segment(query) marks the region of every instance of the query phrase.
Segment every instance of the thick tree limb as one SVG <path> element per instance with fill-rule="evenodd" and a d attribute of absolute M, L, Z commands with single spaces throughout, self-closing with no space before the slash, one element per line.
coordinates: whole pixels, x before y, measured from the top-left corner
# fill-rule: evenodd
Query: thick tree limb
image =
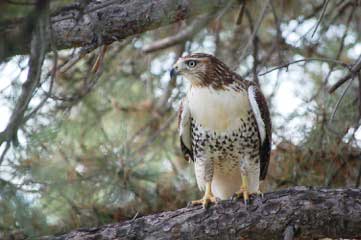
<path fill-rule="evenodd" d="M 192 1 L 186 0 L 144 0 L 122 1 L 101 1 L 91 0 L 86 6 L 82 6 L 75 4 L 63 8 L 52 14 L 51 19 L 55 45 L 58 50 L 63 49 L 84 46 L 106 44 L 110 44 L 116 40 L 120 40 L 130 36 L 150 30 L 201 14 L 212 12 L 217 10 L 223 8 L 227 0 L 196 0 Z M 2 24 L 6 27 L 0 29 L 0 35 L 4 36 L 3 43 L 8 45 L 4 49 L 4 53 L 0 54 L 0 59 L 12 56 L 16 54 L 27 54 L 29 51 L 29 45 L 30 39 L 24 39 L 24 37 L 19 29 L 25 29 L 21 26 L 26 24 L 23 19 L 10 24 Z M 19 39 L 23 40 L 15 46 L 11 46 L 12 39 Z M 12 51 L 5 51 L 10 48 Z"/>
<path fill-rule="evenodd" d="M 85 239 L 193 239 L 290 239 L 294 236 L 299 239 L 338 238 L 357 238 L 361 236 L 361 189 L 332 189 L 305 187 L 295 187 L 295 188 L 266 193 L 263 199 L 258 198 L 253 200 L 247 208 L 239 201 L 224 201 L 205 210 L 200 207 L 185 208 L 170 212 L 165 212 L 115 224 L 111 224 L 96 228 L 76 230 L 64 235 L 56 237 L 47 237 L 42 239 L 75 239 L 79 240 Z"/>

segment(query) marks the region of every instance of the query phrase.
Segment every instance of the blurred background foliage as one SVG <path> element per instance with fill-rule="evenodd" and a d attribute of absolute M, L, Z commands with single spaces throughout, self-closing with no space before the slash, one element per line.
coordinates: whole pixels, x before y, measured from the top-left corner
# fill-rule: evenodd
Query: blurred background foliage
<path fill-rule="evenodd" d="M 360 147 L 360 78 L 355 78 L 330 95 L 327 89 L 348 71 L 344 67 L 327 61 L 305 61 L 259 76 L 273 67 L 304 58 L 335 59 L 350 65 L 361 55 L 360 31 L 361 15 L 360 1 L 330 1 L 325 9 L 325 1 L 294 1 L 266 1 L 240 1 L 246 6 L 240 20 L 240 5 L 230 7 L 209 22 L 186 41 L 163 50 L 144 53 L 145 46 L 177 33 L 196 19 L 177 23 L 111 44 L 104 55 L 103 47 L 77 59 L 81 49 L 60 50 L 55 58 L 54 52 L 49 52 L 43 67 L 43 80 L 30 105 L 29 113 L 45 98 L 47 103 L 19 130 L 19 147 L 11 146 L 3 157 L 0 167 L 0 238 L 18 239 L 63 233 L 72 229 L 126 220 L 152 213 L 184 207 L 188 201 L 200 196 L 195 183 L 192 165 L 184 160 L 178 145 L 177 124 L 177 108 L 189 84 L 182 79 L 170 80 L 168 72 L 177 57 L 193 52 L 213 53 L 247 79 L 259 82 L 268 99 L 273 121 L 273 149 L 269 173 L 262 187 L 265 192 L 298 185 L 341 187 L 359 187 L 361 170 Z M 16 55 L 0 66 L 1 87 L 0 92 L 2 127 L 5 127 L 26 76 L 28 57 Z M 14 4 L 19 1 L 5 1 L 6 14 L 0 17 L 1 22 L 29 14 L 32 4 Z M 51 6 L 52 11 L 73 1 L 52 1 Z M 96 74 L 91 73 L 98 56 L 104 57 Z M 56 59 L 58 66 L 53 83 L 50 75 Z M 318 21 L 319 26 L 312 37 Z M 345 87 L 348 91 L 342 96 Z"/>

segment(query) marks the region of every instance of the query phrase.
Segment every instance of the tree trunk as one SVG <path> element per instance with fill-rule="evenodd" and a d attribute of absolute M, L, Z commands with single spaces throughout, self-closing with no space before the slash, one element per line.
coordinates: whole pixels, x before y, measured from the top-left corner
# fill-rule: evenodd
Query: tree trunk
<path fill-rule="evenodd" d="M 88 239 L 204 239 L 292 239 L 292 235 L 298 239 L 337 238 L 361 238 L 361 189 L 334 189 L 303 187 L 296 187 L 289 189 L 266 193 L 263 198 L 257 197 L 252 199 L 250 204 L 246 207 L 242 201 L 222 201 L 205 210 L 200 206 L 190 207 L 143 217 L 134 220 L 88 229 L 79 229 L 61 236 L 43 238 L 47 239 L 75 239 L 79 240 Z"/>
<path fill-rule="evenodd" d="M 64 7 L 51 14 L 51 20 L 50 29 L 52 29 L 52 41 L 58 50 L 63 49 L 83 46 L 109 44 L 117 40 L 121 40 L 127 37 L 163 26 L 201 14 L 209 13 L 221 9 L 229 1 L 225 0 L 131 0 L 103 1 L 91 0 L 86 5 L 74 4 Z M 29 23 L 34 18 L 36 14 L 29 14 L 29 17 L 3 24 L 4 28 L 0 30 L 0 35 L 5 37 L 0 42 L 0 60 L 18 54 L 26 54 L 29 52 L 31 29 L 32 25 Z"/>

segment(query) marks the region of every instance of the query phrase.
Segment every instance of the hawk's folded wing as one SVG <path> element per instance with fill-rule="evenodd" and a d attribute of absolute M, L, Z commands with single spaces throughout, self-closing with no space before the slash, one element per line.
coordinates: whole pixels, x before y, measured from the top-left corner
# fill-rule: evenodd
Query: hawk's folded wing
<path fill-rule="evenodd" d="M 184 98 L 181 103 L 180 108 L 179 106 L 178 121 L 179 135 L 180 137 L 181 149 L 183 153 L 186 160 L 189 160 L 189 158 L 194 161 L 192 148 L 191 129 L 191 117 L 187 99 L 185 98 Z"/>
<path fill-rule="evenodd" d="M 248 88 L 248 96 L 252 111 L 256 119 L 259 134 L 261 142 L 260 147 L 260 180 L 264 180 L 267 174 L 268 167 L 270 159 L 271 143 L 272 139 L 271 138 L 271 124 L 270 115 L 265 97 L 256 85 L 252 84 Z"/>

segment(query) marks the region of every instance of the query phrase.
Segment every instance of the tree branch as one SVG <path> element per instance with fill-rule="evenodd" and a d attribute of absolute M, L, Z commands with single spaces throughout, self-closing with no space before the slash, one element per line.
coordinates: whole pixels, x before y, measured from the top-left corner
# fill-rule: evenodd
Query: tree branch
<path fill-rule="evenodd" d="M 336 64 L 346 68 L 350 71 L 352 71 L 352 69 L 345 63 L 341 61 L 333 59 L 325 58 L 304 58 L 306 59 L 301 59 L 286 63 L 279 66 L 273 68 L 269 70 L 259 74 L 259 76 L 262 76 L 279 69 L 286 68 L 288 71 L 288 68 L 290 65 L 302 62 L 317 61 L 331 63 L 336 65 Z"/>
<path fill-rule="evenodd" d="M 48 42 L 46 36 L 46 32 L 49 19 L 48 14 L 48 1 L 42 0 L 37 0 L 37 12 L 39 15 L 34 31 L 32 35 L 32 39 L 30 45 L 31 49 L 29 61 L 29 70 L 28 74 L 27 79 L 22 85 L 21 93 L 17 101 L 14 109 L 11 116 L 8 124 L 5 130 L 0 133 L 0 147 L 4 141 L 13 141 L 13 143 L 17 144 L 17 131 L 20 126 L 24 121 L 24 115 L 29 103 L 33 96 L 33 94 L 39 83 L 41 78 L 41 70 L 47 49 Z"/>
<path fill-rule="evenodd" d="M 324 0 L 323 7 L 321 14 L 319 18 L 312 34 L 312 38 L 313 37 L 317 30 L 323 18 L 326 11 L 327 6 L 329 2 L 329 0 Z"/>
<path fill-rule="evenodd" d="M 331 94 L 332 93 L 342 85 L 348 80 L 354 76 L 357 73 L 361 70 L 361 54 L 358 59 L 354 64 L 350 70 L 350 72 L 346 75 L 340 79 L 329 89 L 329 93 Z"/>
<path fill-rule="evenodd" d="M 247 208 L 239 201 L 223 201 L 207 209 L 203 209 L 199 206 L 179 209 L 175 211 L 161 213 L 143 217 L 120 223 L 111 224 L 95 228 L 76 230 L 61 236 L 53 237 L 46 237 L 41 239 L 71 240 L 77 239 L 171 239 L 284 239 L 300 238 L 304 239 L 333 238 L 356 238 L 361 236 L 361 200 L 361 189 L 334 189 L 303 187 L 295 187 L 295 188 L 266 193 L 263 199 L 255 198 Z"/>
<path fill-rule="evenodd" d="M 154 52 L 155 51 L 164 49 L 181 43 L 189 39 L 202 28 L 212 19 L 215 17 L 211 14 L 207 14 L 196 19 L 188 26 L 178 33 L 174 35 L 165 38 L 144 46 L 142 50 L 146 53 Z"/>
<path fill-rule="evenodd" d="M 245 46 L 244 47 L 239 59 L 241 61 L 244 59 L 251 44 L 254 40 L 262 23 L 264 18 L 266 15 L 268 7 L 270 4 L 270 0 L 267 0 L 264 4 L 259 17 L 257 21 L 253 31 L 250 36 Z M 238 65 L 234 67 L 235 68 L 239 67 L 238 66 Z"/>
<path fill-rule="evenodd" d="M 99 45 L 99 40 L 101 40 L 101 44 L 109 44 L 117 40 L 123 39 L 129 36 L 137 34 L 202 14 L 209 13 L 217 10 L 223 8 L 228 1 L 224 0 L 197 0 L 193 1 L 183 0 L 145 0 L 123 1 L 102 1 L 92 0 L 85 6 L 78 6 L 75 4 L 64 7 L 51 15 L 52 28 L 54 32 L 55 47 L 60 50 L 68 48 L 93 45 Z M 0 56 L 0 60 L 18 54 L 27 54 L 29 51 L 29 45 L 30 39 L 25 39 L 20 30 L 26 23 L 25 19 L 7 24 L 1 24 L 5 27 L 0 28 L 0 35 L 5 37 L 0 42 L 0 46 L 7 44 L 7 46 L 3 47 L 4 51 Z M 19 36 L 22 41 L 12 45 L 12 39 L 19 39 Z"/>

